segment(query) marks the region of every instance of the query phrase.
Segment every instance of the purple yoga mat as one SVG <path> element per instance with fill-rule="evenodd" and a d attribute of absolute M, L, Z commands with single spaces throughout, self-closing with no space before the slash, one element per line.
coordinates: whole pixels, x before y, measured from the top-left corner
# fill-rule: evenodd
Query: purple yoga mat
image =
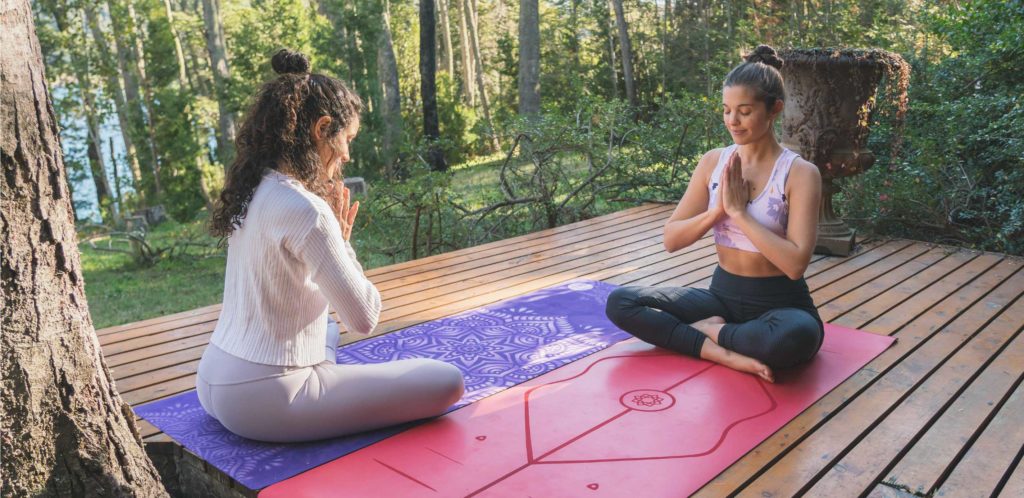
<path fill-rule="evenodd" d="M 580 280 L 535 292 L 516 298 L 338 348 L 338 364 L 366 364 L 413 358 L 432 358 L 453 364 L 463 372 L 467 391 L 453 410 L 531 379 L 598 351 L 630 336 L 607 321 L 604 310 L 607 297 L 615 286 L 601 282 Z M 195 390 L 134 408 L 136 413 L 209 463 L 251 489 L 258 490 L 386 438 L 421 423 L 415 422 L 380 430 L 310 443 L 277 444 L 258 442 L 232 434 L 201 408 Z"/>

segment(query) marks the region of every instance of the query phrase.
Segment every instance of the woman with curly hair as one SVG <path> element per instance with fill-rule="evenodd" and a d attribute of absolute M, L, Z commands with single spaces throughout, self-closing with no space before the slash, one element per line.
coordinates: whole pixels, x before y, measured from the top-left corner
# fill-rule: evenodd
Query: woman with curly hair
<path fill-rule="evenodd" d="M 735 144 L 707 152 L 699 162 L 679 204 L 665 226 L 664 243 L 669 253 L 692 245 L 713 227 L 718 261 L 709 289 L 682 287 L 623 287 L 610 294 L 606 314 L 616 325 L 646 342 L 753 374 L 769 382 L 774 382 L 773 368 L 784 368 L 811 360 L 820 347 L 824 336 L 823 324 L 803 277 L 816 243 L 821 184 L 818 168 L 779 144 L 773 132 L 773 123 L 782 112 L 785 95 L 781 69 L 783 62 L 773 48 L 761 45 L 727 75 L 722 90 L 723 120 Z"/>
<path fill-rule="evenodd" d="M 311 72 L 306 56 L 283 49 L 273 56 L 272 65 L 278 76 L 261 87 L 243 121 L 237 139 L 237 157 L 228 170 L 224 189 L 211 219 L 211 233 L 228 241 L 223 309 L 198 369 L 197 392 L 203 408 L 232 432 L 251 439 L 276 442 L 307 441 L 353 433 L 440 414 L 461 397 L 464 388 L 461 373 L 454 365 L 420 358 L 372 365 L 336 365 L 335 350 L 339 341 L 338 324 L 328 319 L 329 304 L 349 331 L 368 335 L 377 326 L 382 297 L 365 275 L 349 241 L 359 205 L 350 203 L 349 192 L 340 179 L 342 166 L 350 160 L 349 145 L 358 132 L 362 101 L 338 79 Z"/>

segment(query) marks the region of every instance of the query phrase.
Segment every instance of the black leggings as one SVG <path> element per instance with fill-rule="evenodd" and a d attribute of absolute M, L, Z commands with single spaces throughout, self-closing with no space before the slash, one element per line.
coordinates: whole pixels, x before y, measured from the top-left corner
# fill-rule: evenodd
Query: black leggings
<path fill-rule="evenodd" d="M 607 301 L 606 314 L 613 323 L 623 330 L 648 343 L 699 358 L 706 336 L 689 324 L 713 316 L 722 316 L 727 321 L 720 331 L 718 343 L 724 348 L 761 361 L 773 368 L 784 368 L 808 361 L 818 352 L 824 336 L 823 324 L 803 278 L 794 281 L 785 276 L 771 277 L 746 277 L 730 273 L 717 266 L 709 289 L 681 287 L 621 287 L 612 292 Z"/>

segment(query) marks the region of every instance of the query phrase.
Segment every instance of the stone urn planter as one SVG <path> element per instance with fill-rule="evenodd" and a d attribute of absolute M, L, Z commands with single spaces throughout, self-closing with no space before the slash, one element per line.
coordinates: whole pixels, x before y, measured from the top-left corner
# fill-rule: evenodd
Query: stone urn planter
<path fill-rule="evenodd" d="M 896 117 L 901 118 L 906 105 L 906 85 L 909 79 L 909 65 L 898 55 L 879 50 L 835 49 L 792 49 L 779 53 L 784 62 L 782 72 L 785 82 L 786 97 L 782 123 L 782 145 L 796 152 L 819 168 L 822 179 L 822 198 L 820 210 L 816 253 L 846 256 L 854 249 L 855 233 L 836 215 L 831 198 L 838 190 L 834 180 L 862 173 L 875 163 L 875 155 L 866 148 L 871 116 L 880 82 L 885 75 L 895 85 L 893 93 L 899 110 Z"/>

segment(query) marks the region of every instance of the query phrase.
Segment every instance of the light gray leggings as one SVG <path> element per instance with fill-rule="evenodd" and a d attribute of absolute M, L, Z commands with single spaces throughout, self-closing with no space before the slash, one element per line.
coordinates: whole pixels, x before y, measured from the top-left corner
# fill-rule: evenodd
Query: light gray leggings
<path fill-rule="evenodd" d="M 463 395 L 464 387 L 461 372 L 453 365 L 430 359 L 414 359 L 367 365 L 336 365 L 335 350 L 338 340 L 337 323 L 328 324 L 327 361 L 308 367 L 275 366 L 250 362 L 231 355 L 212 344 L 208 345 L 198 368 L 197 391 L 202 407 L 233 433 L 252 439 L 273 442 L 299 442 L 340 436 L 442 414 Z"/>

